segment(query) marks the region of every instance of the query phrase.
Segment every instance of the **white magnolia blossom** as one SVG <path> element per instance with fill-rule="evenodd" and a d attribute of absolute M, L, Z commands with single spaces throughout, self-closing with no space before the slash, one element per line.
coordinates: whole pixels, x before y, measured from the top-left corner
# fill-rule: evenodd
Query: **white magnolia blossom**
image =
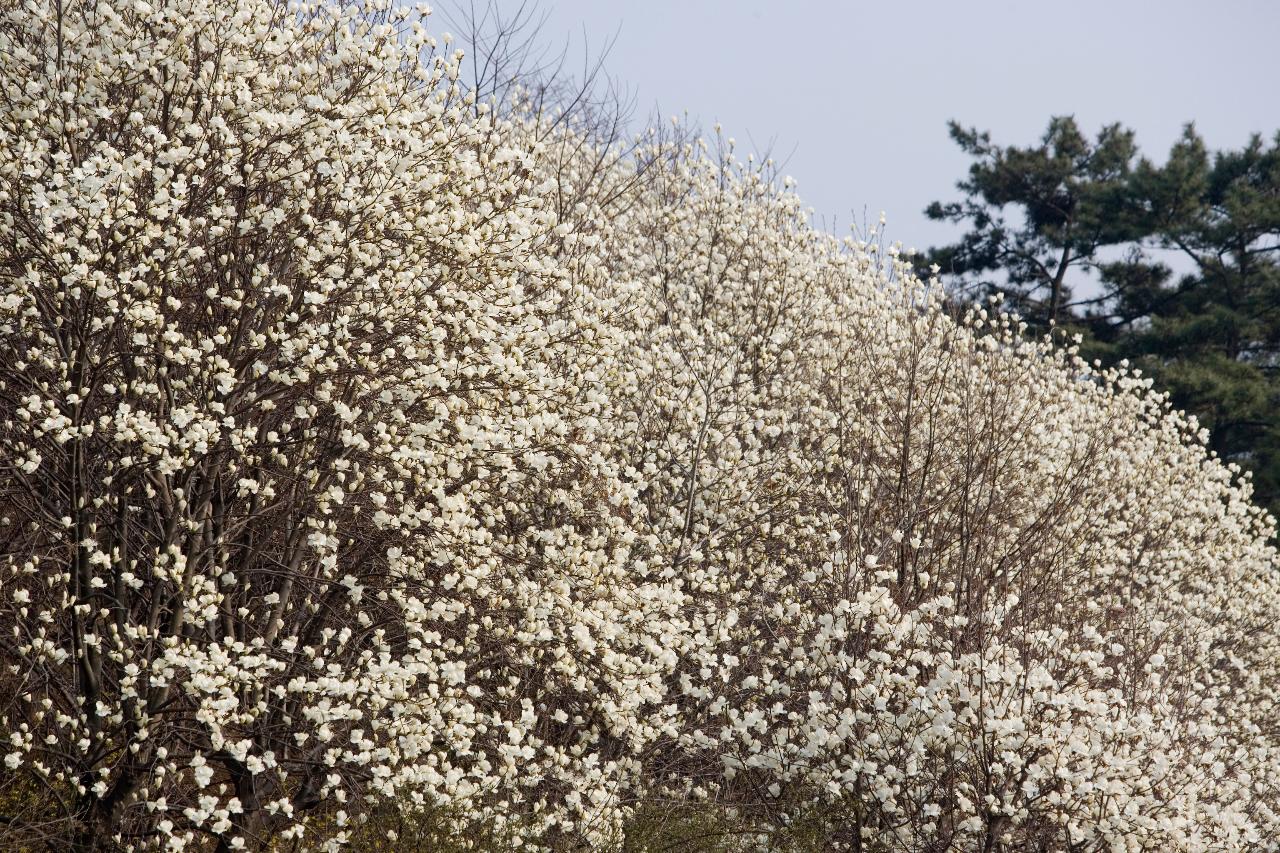
<path fill-rule="evenodd" d="M 119 844 L 232 842 L 301 834 L 309 810 L 380 796 L 444 805 L 499 823 L 518 814 L 540 832 L 593 833 L 600 810 L 577 791 L 611 792 L 629 778 L 672 661 L 631 613 L 655 592 L 631 571 L 628 507 L 639 481 L 620 470 L 606 425 L 614 420 L 600 377 L 611 336 L 588 294 L 541 247 L 555 223 L 531 163 L 538 147 L 501 119 L 477 115 L 455 83 L 460 55 L 437 53 L 417 14 L 400 6 L 210 2 L 10 4 L 0 27 L 0 174 L 3 310 L 3 492 L 7 766 L 55 795 L 38 814 L 21 814 L 11 827 L 60 820 L 67 838 L 119 835 Z"/>
<path fill-rule="evenodd" d="M 0 630 L 0 842 L 131 849 L 338 848 L 385 805 L 433 813 L 446 831 L 479 827 L 506 847 L 602 848 L 645 803 L 677 800 L 746 822 L 748 845 L 797 822 L 818 820 L 831 850 L 1264 850 L 1280 833 L 1280 739 L 1276 731 L 1280 609 L 1273 522 L 1249 503 L 1250 487 L 1204 450 L 1204 435 L 1134 374 L 1084 365 L 1071 350 L 1031 341 L 996 305 L 953 316 L 937 280 L 919 281 L 897 250 L 817 233 L 794 194 L 731 150 L 653 133 L 622 149 L 567 121 L 479 102 L 459 84 L 462 55 L 429 36 L 425 11 L 387 2 L 13 0 L 0 9 Z"/>
<path fill-rule="evenodd" d="M 646 523 L 666 553 L 653 580 L 673 579 L 689 597 L 672 632 L 683 650 L 668 705 L 679 740 L 649 752 L 644 784 L 712 797 L 767 824 L 825 816 L 830 847 L 908 850 L 1240 850 L 1271 842 L 1280 830 L 1275 692 L 1280 656 L 1273 522 L 1249 503 L 1250 487 L 1205 453 L 1202 434 L 1135 375 L 1094 369 L 1065 350 L 1023 340 L 1018 324 L 993 306 L 950 319 L 936 281 L 919 282 L 896 250 L 814 234 L 794 196 L 773 190 L 758 169 L 691 147 L 679 153 L 623 211 L 590 214 L 611 222 L 602 257 L 614 281 L 644 283 L 629 315 L 635 343 L 621 361 L 642 366 L 640 383 L 617 390 L 641 426 L 629 457 L 645 476 Z"/>

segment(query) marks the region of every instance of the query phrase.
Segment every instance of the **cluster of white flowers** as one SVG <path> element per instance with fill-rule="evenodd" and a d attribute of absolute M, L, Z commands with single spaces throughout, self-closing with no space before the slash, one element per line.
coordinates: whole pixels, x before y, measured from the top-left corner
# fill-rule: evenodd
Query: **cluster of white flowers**
<path fill-rule="evenodd" d="M 670 689 L 676 742 L 650 752 L 645 783 L 708 796 L 776 825 L 819 812 L 831 821 L 828 845 L 901 850 L 982 849 L 1245 849 L 1280 833 L 1280 745 L 1273 727 L 1280 646 L 1273 626 L 1280 611 L 1271 524 L 1227 468 L 1207 456 L 1194 424 L 1172 411 L 1141 377 L 1084 365 L 1070 349 L 1025 340 L 1017 321 L 992 306 L 949 317 L 937 281 L 919 282 L 895 249 L 815 235 L 792 195 L 778 192 L 749 164 L 690 146 L 648 183 L 636 202 L 614 216 L 603 259 L 613 281 L 643 283 L 629 317 L 637 332 L 623 362 L 644 365 L 641 384 L 614 393 L 630 402 L 641 430 L 628 456 L 645 477 L 646 523 L 664 551 L 657 578 L 674 580 L 686 597 L 675 631 L 682 654 Z"/>
<path fill-rule="evenodd" d="M 1083 365 L 1070 350 L 1028 341 L 997 305 L 951 317 L 937 281 L 920 282 L 895 250 L 816 233 L 795 196 L 731 150 L 649 134 L 626 156 L 565 123 L 481 104 L 459 84 L 461 54 L 428 34 L 425 10 L 383 0 L 286 4 L 277 0 L 17 0 L 0 7 L 0 678 L 0 839 L 133 848 L 341 846 L 373 803 L 419 805 L 529 845 L 605 844 L 646 797 L 723 805 L 764 833 L 815 813 L 827 816 L 829 846 L 893 849 L 1236 850 L 1280 835 L 1280 738 L 1275 731 L 1280 609 L 1270 523 L 1195 432 L 1136 376 Z"/>

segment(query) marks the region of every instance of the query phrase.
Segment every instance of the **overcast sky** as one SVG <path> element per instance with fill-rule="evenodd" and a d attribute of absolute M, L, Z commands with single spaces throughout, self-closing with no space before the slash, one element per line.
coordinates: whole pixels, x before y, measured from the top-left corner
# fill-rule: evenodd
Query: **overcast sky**
<path fill-rule="evenodd" d="M 605 69 L 634 91 L 641 114 L 656 106 L 664 116 L 686 113 L 708 131 L 717 120 L 738 142 L 740 152 L 768 146 L 798 183 L 801 197 L 844 234 L 851 220 L 874 222 L 882 209 L 888 214 L 890 238 L 921 249 L 953 238 L 953 227 L 928 221 L 921 211 L 931 200 L 955 198 L 954 186 L 969 164 L 946 134 L 948 118 L 989 130 L 998 144 L 1030 144 L 1040 136 L 1051 114 L 1073 114 L 1091 136 L 1105 123 L 1119 121 L 1135 130 L 1143 152 L 1161 160 L 1185 123 L 1193 120 L 1212 148 L 1240 147 L 1255 130 L 1271 137 L 1280 126 L 1280 1 L 1252 0 L 1132 2 L 1095 0 L 999 2 L 992 0 L 863 3 L 832 0 L 653 0 L 641 3 L 605 0 L 542 0 L 546 38 L 571 39 L 580 57 L 583 39 L 598 48 L 617 35 Z"/>

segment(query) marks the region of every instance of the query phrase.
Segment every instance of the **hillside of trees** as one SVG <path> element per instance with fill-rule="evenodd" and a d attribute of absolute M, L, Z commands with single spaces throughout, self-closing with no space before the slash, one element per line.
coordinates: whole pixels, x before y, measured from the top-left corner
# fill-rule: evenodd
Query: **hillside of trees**
<path fill-rule="evenodd" d="M 1174 404 L 1215 353 L 1249 385 L 1262 325 L 1242 329 L 1230 360 L 1194 318 L 1209 303 L 1223 323 L 1267 323 L 1258 242 L 1218 253 L 1253 202 L 1228 185 L 1230 156 L 1150 166 L 1132 157 L 1096 170 L 1100 194 L 1117 169 L 1150 187 L 1152 210 L 1087 241 L 1049 212 L 998 236 L 982 205 L 1020 204 L 984 183 L 999 153 L 980 134 L 956 133 L 978 158 L 969 201 L 937 211 L 975 229 L 928 271 L 890 246 L 821 234 L 771 164 L 738 157 L 730 140 L 662 128 L 624 139 L 608 119 L 516 78 L 495 100 L 466 86 L 465 60 L 422 9 L 383 0 L 22 0 L 3 0 L 0 18 L 0 850 L 481 850 L 1222 851 L 1271 849 L 1280 833 L 1280 593 L 1274 524 L 1238 464 L 1263 458 L 1219 446 Z M 1208 266 L 1182 285 L 1138 255 L 1100 273 L 1110 295 L 1094 315 L 1006 253 L 1036 258 L 1167 240 L 1184 242 Z M 1205 345 L 1182 361 L 1157 349 L 1161 324 Z M 1049 320 L 1090 333 L 1079 346 L 1038 335 Z M 1256 301 L 1230 313 L 1214 282 L 1235 282 Z M 1205 186 L 1185 197 L 1169 171 L 1197 167 Z M 979 278 L 995 270 L 1016 315 Z M 1111 131 L 1063 168 L 1096 150 L 1125 140 Z M 1130 346 L 1151 372 L 1118 366 Z M 956 305 L 969 275 L 976 299 Z"/>

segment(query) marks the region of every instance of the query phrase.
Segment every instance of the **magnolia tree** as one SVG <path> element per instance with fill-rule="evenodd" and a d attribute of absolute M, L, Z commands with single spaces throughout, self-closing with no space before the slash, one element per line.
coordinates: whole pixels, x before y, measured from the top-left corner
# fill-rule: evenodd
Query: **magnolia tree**
<path fill-rule="evenodd" d="M 1249 487 L 1204 452 L 1203 437 L 1135 375 L 1095 370 L 1065 350 L 1023 340 L 1017 322 L 992 307 L 948 318 L 936 282 L 915 282 L 892 250 L 814 235 L 793 196 L 775 191 L 756 169 L 690 148 L 644 187 L 639 200 L 615 219 L 602 259 L 615 281 L 646 284 L 629 318 L 644 384 L 617 392 L 641 426 L 630 452 L 644 475 L 645 524 L 666 551 L 661 572 L 688 593 L 678 621 L 682 659 L 669 681 L 675 735 L 647 750 L 645 781 L 657 796 L 711 798 L 762 827 L 818 821 L 823 846 L 899 850 L 996 849 L 1244 849 L 1276 837 L 1279 776 L 1275 730 L 1277 579 L 1272 522 L 1248 503 Z"/>
<path fill-rule="evenodd" d="M 424 11 L 384 2 L 168 1 L 29 3 L 0 9 L 0 663 L 0 842 L 9 848 L 326 848 L 370 837 L 367 815 L 392 808 L 495 848 L 598 849 L 618 841 L 645 816 L 707 811 L 718 830 L 753 850 L 803 830 L 821 850 L 1263 850 L 1280 832 L 1280 743 L 1276 731 L 1280 604 L 1271 521 L 1249 504 L 1249 485 L 1204 452 L 1202 436 L 1134 374 L 1098 371 L 1066 349 L 1030 340 L 995 304 L 949 315 L 937 281 L 918 282 L 892 248 L 816 233 L 794 193 L 732 147 L 653 131 L 623 145 L 615 118 L 556 112 L 550 86 L 493 85 L 513 101 L 479 101 L 459 84 L 463 58 L 427 34 Z M 672 827 L 663 843 L 692 846 Z"/>
<path fill-rule="evenodd" d="M 6 4 L 0 24 L 0 335 L 3 686 L 5 845 L 257 847 L 271 839 L 341 842 L 369 796 L 448 806 L 465 818 L 499 824 L 514 814 L 542 837 L 589 837 L 648 734 L 643 707 L 662 698 L 661 676 L 673 663 L 642 616 L 663 591 L 630 570 L 635 531 L 627 522 L 638 481 L 618 465 L 605 425 L 613 420 L 600 376 L 613 368 L 607 313 L 539 246 L 558 235 L 533 168 L 533 138 L 485 115 L 455 86 L 460 56 L 436 51 L 418 12 L 393 5 L 199 1 L 111 6 L 104 2 Z M 309 838 L 305 815 L 323 805 L 329 838 Z"/>

